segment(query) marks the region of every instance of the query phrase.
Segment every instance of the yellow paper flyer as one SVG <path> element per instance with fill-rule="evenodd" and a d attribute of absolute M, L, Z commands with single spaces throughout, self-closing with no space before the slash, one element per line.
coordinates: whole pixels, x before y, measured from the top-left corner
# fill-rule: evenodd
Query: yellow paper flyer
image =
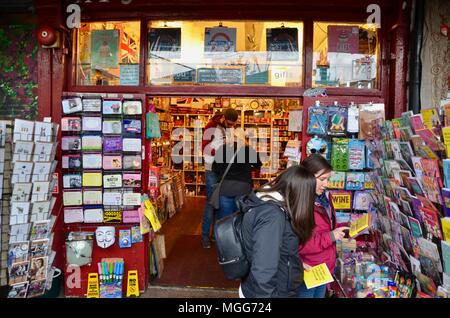
<path fill-rule="evenodd" d="M 305 284 L 308 289 L 323 285 L 331 282 L 334 281 L 334 280 L 328 268 L 325 263 L 312 267 L 309 271 L 304 270 L 304 280 Z"/>
<path fill-rule="evenodd" d="M 369 227 L 369 214 L 367 213 L 365 214 L 356 220 L 350 223 L 350 227 L 349 236 L 352 237 L 353 237 L 362 231 Z"/>

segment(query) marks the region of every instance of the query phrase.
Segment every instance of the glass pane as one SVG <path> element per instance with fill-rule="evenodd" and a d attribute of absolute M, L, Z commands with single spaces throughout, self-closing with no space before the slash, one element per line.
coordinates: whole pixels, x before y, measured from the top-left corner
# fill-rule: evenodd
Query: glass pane
<path fill-rule="evenodd" d="M 312 81 L 313 87 L 341 87 L 364 88 L 370 89 L 377 87 L 377 66 L 379 50 L 379 42 L 375 25 L 352 23 L 336 23 L 314 22 L 314 29 L 313 54 L 313 76 Z"/>
<path fill-rule="evenodd" d="M 77 49 L 76 53 L 77 77 L 76 81 L 77 85 L 124 85 L 139 86 L 139 80 L 140 22 L 108 22 L 83 23 L 77 34 Z"/>
<path fill-rule="evenodd" d="M 295 87 L 302 86 L 303 58 L 303 24 L 299 22 L 286 22 L 198 21 L 151 21 L 148 26 L 149 48 L 149 58 L 147 62 L 147 83 L 151 85 L 223 85 L 270 86 Z"/>

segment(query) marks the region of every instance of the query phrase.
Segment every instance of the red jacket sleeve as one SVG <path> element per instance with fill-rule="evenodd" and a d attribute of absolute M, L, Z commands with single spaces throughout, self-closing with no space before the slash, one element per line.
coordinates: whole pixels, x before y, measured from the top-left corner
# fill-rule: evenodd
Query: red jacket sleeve
<path fill-rule="evenodd" d="M 306 254 L 316 254 L 321 252 L 333 244 L 334 244 L 334 240 L 332 238 L 331 230 L 331 226 L 325 218 L 327 216 L 322 216 L 319 208 L 315 208 L 314 215 L 316 225 L 313 231 L 312 237 L 303 245 L 299 245 L 299 252 L 300 256 Z"/>

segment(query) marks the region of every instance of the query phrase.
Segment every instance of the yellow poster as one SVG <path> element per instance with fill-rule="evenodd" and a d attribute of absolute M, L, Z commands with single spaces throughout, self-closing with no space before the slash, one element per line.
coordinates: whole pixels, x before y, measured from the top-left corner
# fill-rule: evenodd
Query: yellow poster
<path fill-rule="evenodd" d="M 304 270 L 304 280 L 305 284 L 308 289 L 327 284 L 333 281 L 335 281 L 334 280 L 328 268 L 325 263 L 312 267 L 309 271 Z"/>

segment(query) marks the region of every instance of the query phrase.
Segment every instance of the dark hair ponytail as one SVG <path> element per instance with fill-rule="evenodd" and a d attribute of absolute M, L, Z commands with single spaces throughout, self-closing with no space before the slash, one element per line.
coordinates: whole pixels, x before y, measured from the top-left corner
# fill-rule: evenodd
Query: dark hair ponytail
<path fill-rule="evenodd" d="M 300 244 L 306 243 L 310 238 L 315 225 L 314 216 L 314 205 L 316 193 L 316 179 L 313 173 L 301 166 L 294 166 L 287 169 L 265 186 L 255 191 L 266 193 L 276 191 L 282 195 L 285 201 L 284 203 L 290 217 L 292 226 L 299 238 Z"/>

